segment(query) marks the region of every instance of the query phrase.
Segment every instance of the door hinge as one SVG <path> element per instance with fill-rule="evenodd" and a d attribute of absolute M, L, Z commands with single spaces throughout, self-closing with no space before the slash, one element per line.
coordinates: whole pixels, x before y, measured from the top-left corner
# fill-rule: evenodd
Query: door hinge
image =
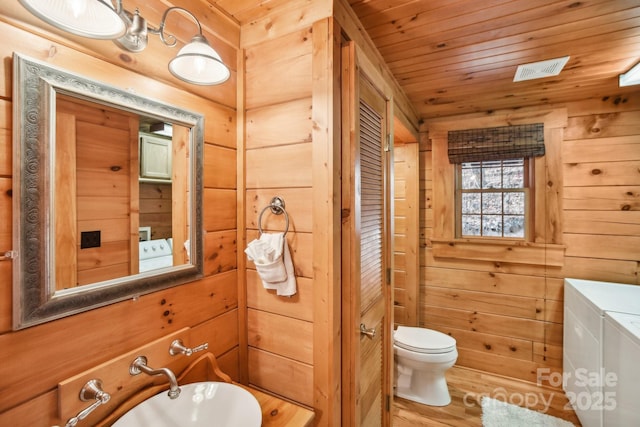
<path fill-rule="evenodd" d="M 384 149 L 385 152 L 389 152 L 391 147 L 391 136 L 392 135 L 388 134 L 386 136 L 386 143 Z"/>
<path fill-rule="evenodd" d="M 391 284 L 391 275 L 392 273 L 391 268 L 387 268 L 386 271 L 386 284 L 389 285 Z"/>
<path fill-rule="evenodd" d="M 388 413 L 391 409 L 391 399 L 390 395 L 386 395 L 386 410 Z"/>

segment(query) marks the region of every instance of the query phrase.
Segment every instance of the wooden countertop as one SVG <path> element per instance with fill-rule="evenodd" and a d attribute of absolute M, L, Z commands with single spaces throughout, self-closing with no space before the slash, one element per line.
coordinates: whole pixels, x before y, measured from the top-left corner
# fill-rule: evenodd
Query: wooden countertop
<path fill-rule="evenodd" d="M 313 411 L 250 387 L 238 384 L 247 390 L 255 396 L 259 403 L 262 410 L 262 427 L 304 427 L 311 426 L 313 421 L 314 415 Z"/>

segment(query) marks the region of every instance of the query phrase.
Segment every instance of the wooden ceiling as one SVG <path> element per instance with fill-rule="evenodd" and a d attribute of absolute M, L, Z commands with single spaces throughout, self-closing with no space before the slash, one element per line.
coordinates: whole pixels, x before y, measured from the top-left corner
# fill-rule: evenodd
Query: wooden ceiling
<path fill-rule="evenodd" d="M 557 103 L 594 98 L 613 97 L 640 90 L 640 86 L 618 88 L 618 76 L 640 60 L 640 0 L 394 0 L 348 0 L 421 118 L 426 118 Z M 518 65 L 567 56 L 571 58 L 558 76 L 519 82 L 512 82 Z"/>
<path fill-rule="evenodd" d="M 627 93 L 640 91 L 640 86 L 618 88 L 618 76 L 640 61 L 640 0 L 341 0 L 349 3 L 413 105 L 420 119 L 539 105 L 560 104 L 576 100 L 614 98 Z M 284 5 L 293 0 L 183 0 L 189 4 L 203 3 L 220 8 L 241 23 L 251 22 L 271 8 Z M 563 57 L 571 57 L 559 76 L 519 82 L 512 82 L 518 65 Z M 7 2 L 6 8 L 29 15 L 26 11 Z M 317 0 L 297 0 L 298 4 Z M 24 20 L 37 20 L 31 15 Z M 128 0 L 130 5 L 139 1 Z"/>

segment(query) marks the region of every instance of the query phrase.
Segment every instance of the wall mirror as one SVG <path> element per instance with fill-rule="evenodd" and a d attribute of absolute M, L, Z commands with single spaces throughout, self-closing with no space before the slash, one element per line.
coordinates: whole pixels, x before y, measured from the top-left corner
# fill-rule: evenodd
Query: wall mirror
<path fill-rule="evenodd" d="M 14 111 L 14 173 L 13 196 L 14 247 L 13 296 L 14 329 L 20 329 L 197 279 L 203 275 L 202 207 L 203 143 L 204 119 L 202 115 L 132 93 L 14 53 L 13 97 Z"/>

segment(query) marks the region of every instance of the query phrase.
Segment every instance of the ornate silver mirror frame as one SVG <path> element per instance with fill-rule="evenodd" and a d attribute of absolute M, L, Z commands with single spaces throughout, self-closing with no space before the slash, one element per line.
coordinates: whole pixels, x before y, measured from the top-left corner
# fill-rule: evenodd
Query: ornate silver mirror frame
<path fill-rule="evenodd" d="M 14 238 L 13 283 L 13 321 L 15 330 L 31 326 L 198 279 L 203 274 L 203 247 L 202 224 L 204 119 L 202 115 L 153 100 L 51 66 L 51 65 L 14 53 L 13 98 L 13 151 L 13 234 Z M 63 213 L 53 212 L 52 174 L 55 145 L 55 105 L 57 92 L 63 94 L 156 118 L 190 128 L 189 185 L 189 218 L 190 258 L 186 264 L 64 290 L 56 290 L 52 281 L 54 257 L 50 229 L 54 215 Z"/>

